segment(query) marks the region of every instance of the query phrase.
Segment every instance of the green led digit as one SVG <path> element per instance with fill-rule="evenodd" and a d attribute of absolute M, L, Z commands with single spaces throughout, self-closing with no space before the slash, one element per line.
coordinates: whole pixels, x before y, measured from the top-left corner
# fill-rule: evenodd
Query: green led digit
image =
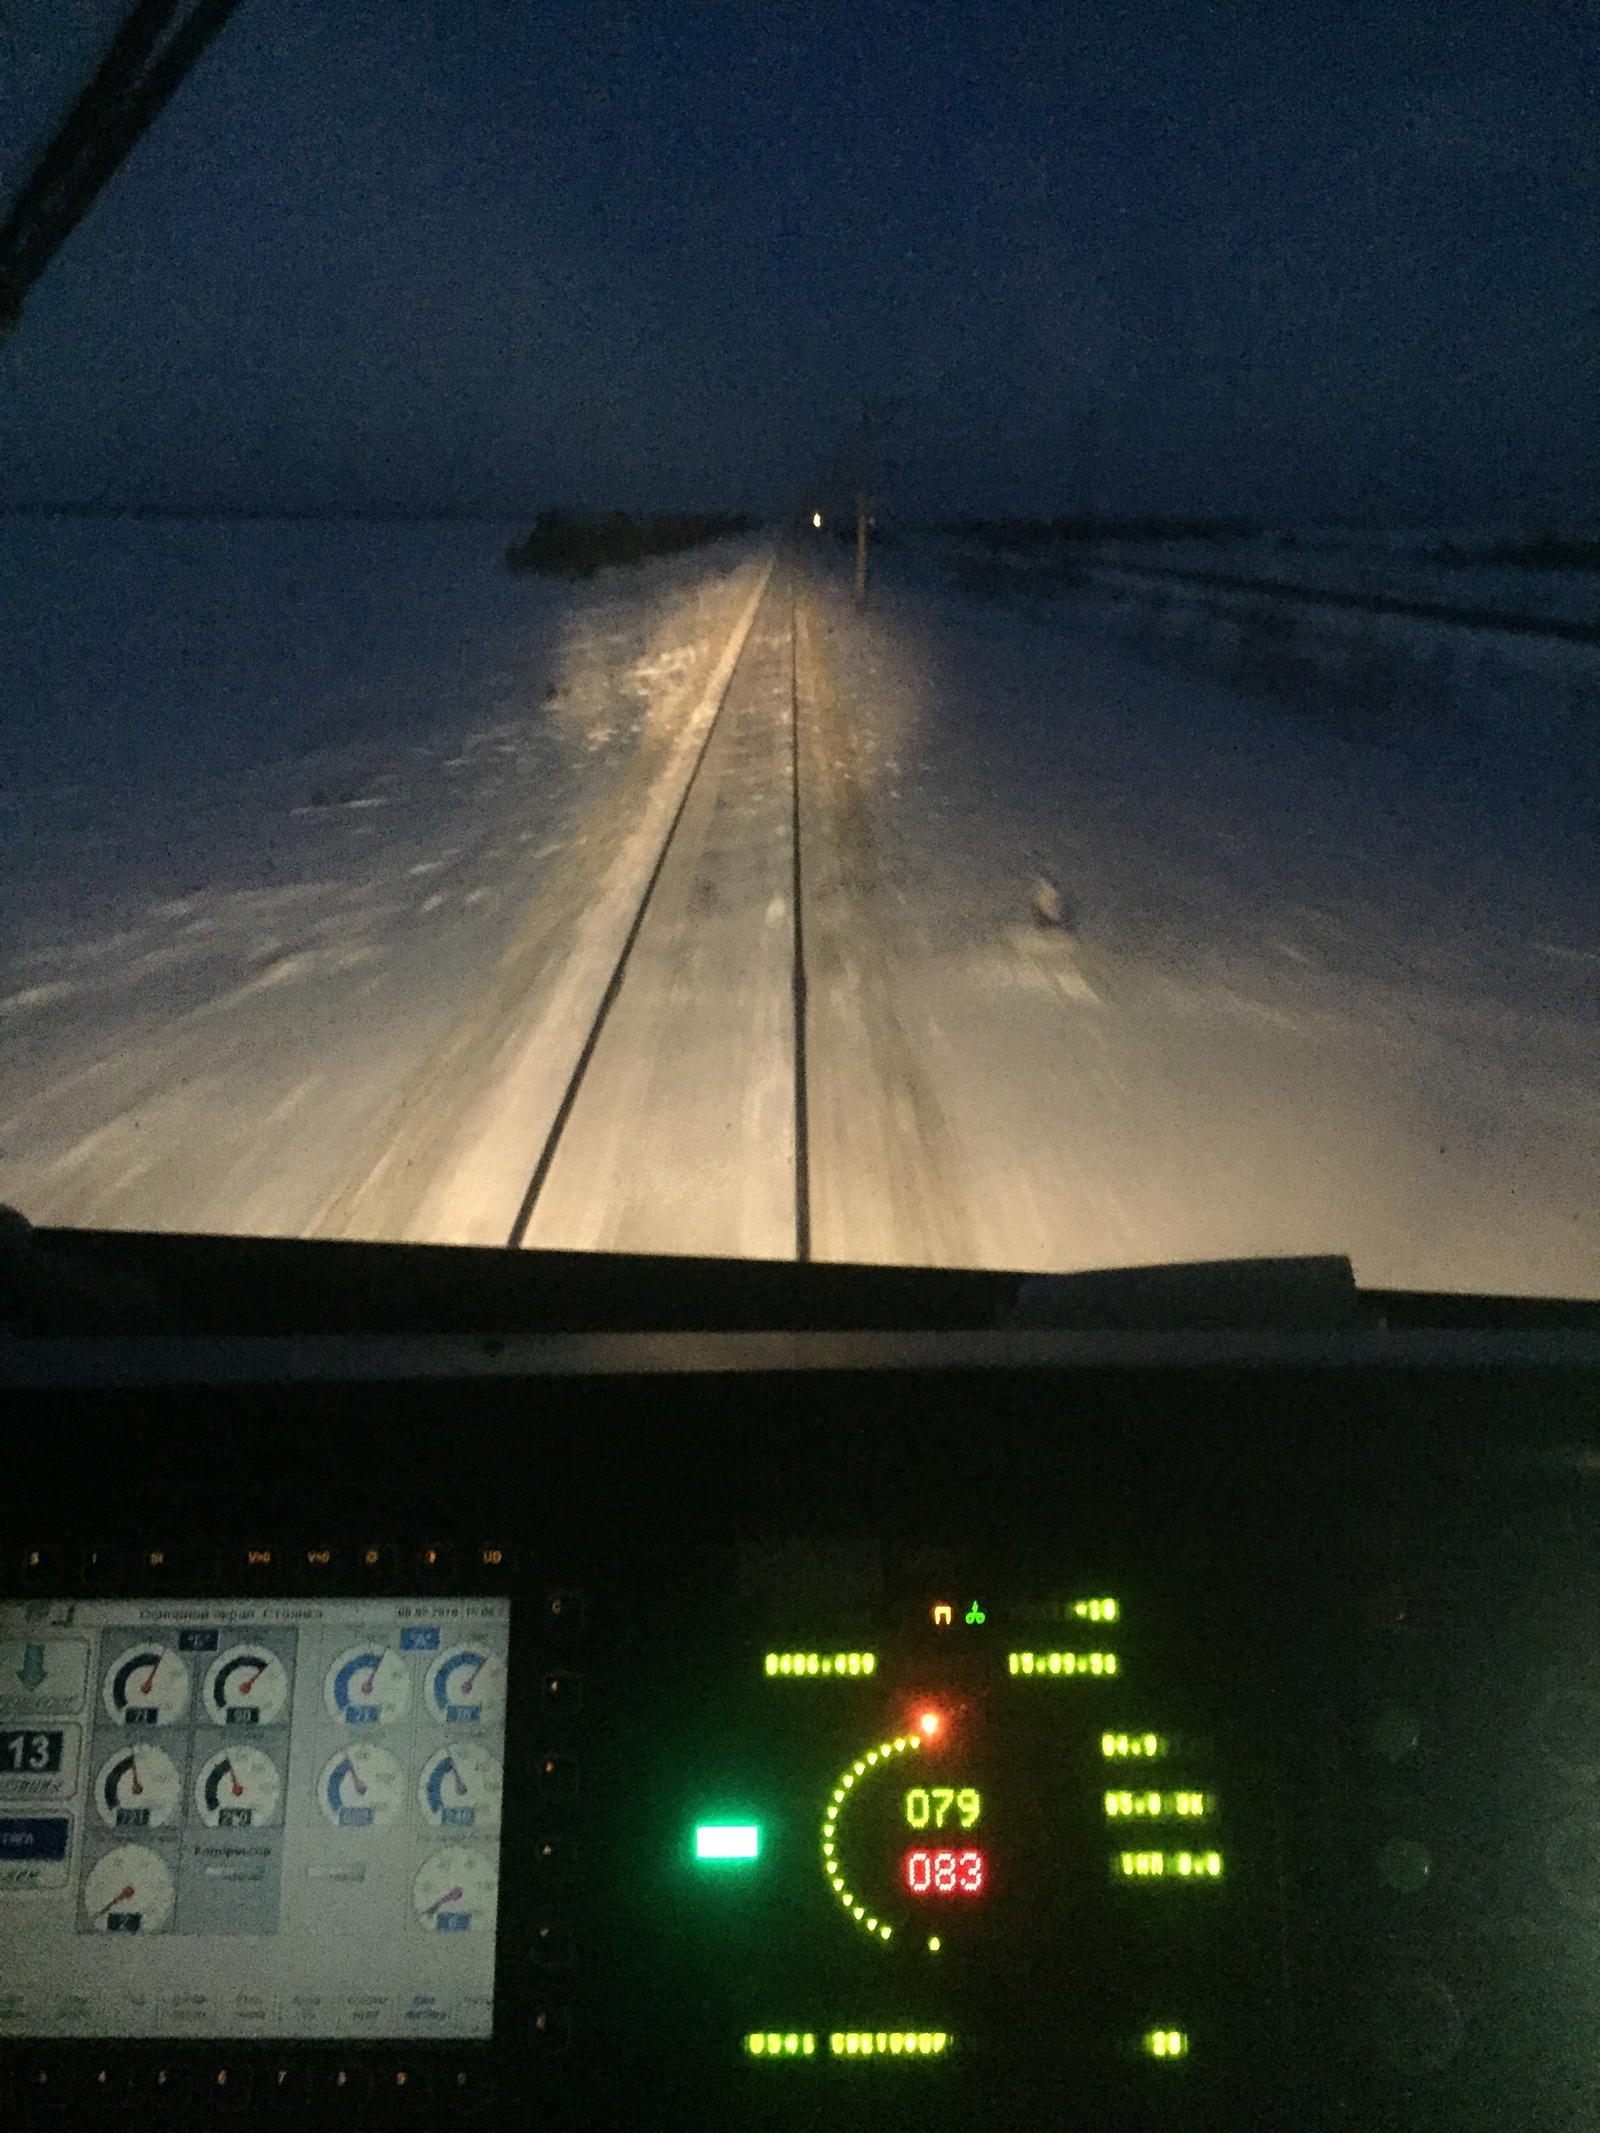
<path fill-rule="evenodd" d="M 981 1795 L 977 1789 L 970 1787 L 957 1788 L 936 1787 L 931 1790 L 919 1787 L 907 1791 L 904 1802 L 905 1818 L 911 1827 L 919 1830 L 931 1826 L 943 1828 L 953 1811 L 962 1829 L 971 1829 L 981 1816 Z"/>

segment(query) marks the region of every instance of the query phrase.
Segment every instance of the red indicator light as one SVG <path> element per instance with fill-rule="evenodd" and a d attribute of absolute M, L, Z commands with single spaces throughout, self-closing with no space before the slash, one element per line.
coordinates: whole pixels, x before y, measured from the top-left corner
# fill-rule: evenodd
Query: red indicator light
<path fill-rule="evenodd" d="M 941 1731 L 943 1722 L 940 1714 L 932 1710 L 924 1710 L 917 1718 L 917 1728 L 925 1739 L 930 1739 Z"/>
<path fill-rule="evenodd" d="M 912 1895 L 954 1896 L 979 1894 L 985 1886 L 986 1864 L 984 1854 L 977 1849 L 925 1850 L 919 1849 L 906 1853 L 904 1863 L 905 1885 Z"/>

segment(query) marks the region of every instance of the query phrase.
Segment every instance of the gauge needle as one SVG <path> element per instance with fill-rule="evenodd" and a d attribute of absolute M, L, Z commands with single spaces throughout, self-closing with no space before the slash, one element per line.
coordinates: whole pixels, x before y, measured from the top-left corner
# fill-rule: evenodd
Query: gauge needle
<path fill-rule="evenodd" d="M 158 1655 L 149 1673 L 141 1685 L 140 1694 L 147 1696 L 153 1693 L 156 1677 L 161 1662 L 160 1655 Z"/>
<path fill-rule="evenodd" d="M 243 1695 L 249 1695 L 265 1668 L 258 1669 L 249 1679 L 239 1684 L 239 1692 Z"/>
<path fill-rule="evenodd" d="M 362 1694 L 371 1696 L 374 1689 L 376 1674 L 381 1663 L 381 1658 L 375 1662 L 362 1687 Z"/>
<path fill-rule="evenodd" d="M 98 1917 L 103 1916 L 116 1905 L 132 1898 L 136 1892 L 133 1884 L 127 1884 L 94 1915 Z"/>
<path fill-rule="evenodd" d="M 143 1787 L 138 1774 L 136 1762 L 130 1759 L 129 1770 L 132 1782 L 131 1787 L 133 1794 L 138 1795 L 142 1793 Z"/>
<path fill-rule="evenodd" d="M 225 1766 L 230 1782 L 230 1789 L 235 1797 L 241 1797 L 244 1789 L 233 1766 L 229 1763 Z"/>
<path fill-rule="evenodd" d="M 474 1667 L 471 1675 L 464 1684 L 465 1690 L 470 1692 L 487 1661 L 486 1657 L 478 1660 Z"/>
<path fill-rule="evenodd" d="M 347 1773 L 358 1795 L 364 1797 L 368 1788 L 361 1779 L 353 1763 L 347 1757 L 342 1767 L 341 1777 L 335 1781 L 337 1788 L 342 1790 L 342 1774 Z"/>
<path fill-rule="evenodd" d="M 467 1788 L 458 1768 L 452 1759 L 445 1766 L 453 1778 L 458 1794 L 464 1794 Z"/>
<path fill-rule="evenodd" d="M 457 1886 L 444 1894 L 426 1909 L 423 1916 L 432 1916 L 445 1906 L 460 1901 L 464 1892 L 461 1887 Z"/>

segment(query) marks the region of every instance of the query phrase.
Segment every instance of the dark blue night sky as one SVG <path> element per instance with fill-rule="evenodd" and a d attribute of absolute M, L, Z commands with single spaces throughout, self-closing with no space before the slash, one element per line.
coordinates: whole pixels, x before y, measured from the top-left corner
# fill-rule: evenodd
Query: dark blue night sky
<path fill-rule="evenodd" d="M 518 0 L 248 0 L 48 272 L 0 359 L 0 502 L 522 513 L 555 499 L 599 505 L 785 508 L 831 455 L 863 394 L 901 397 L 898 498 L 905 509 L 1072 511 L 1089 491 L 1099 509 L 1436 522 L 1600 520 L 1600 11 L 1583 0 L 1309 0 L 952 4 L 947 0 Z M 51 60 L 50 8 L 22 6 L 6 66 L 22 87 Z"/>

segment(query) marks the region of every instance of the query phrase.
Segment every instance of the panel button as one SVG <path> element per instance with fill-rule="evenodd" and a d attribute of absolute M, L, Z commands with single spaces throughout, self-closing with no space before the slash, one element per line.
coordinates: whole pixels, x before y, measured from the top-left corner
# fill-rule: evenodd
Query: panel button
<path fill-rule="evenodd" d="M 575 1960 L 575 1944 L 571 1928 L 562 1923 L 547 1921 L 536 1926 L 533 1939 L 532 1952 L 534 1961 L 543 1967 L 554 1968 L 569 1968 Z"/>
<path fill-rule="evenodd" d="M 541 1799 L 553 1802 L 566 1802 L 577 1798 L 579 1786 L 579 1766 L 576 1758 L 552 1751 L 540 1757 L 537 1767 L 538 1786 Z"/>
<path fill-rule="evenodd" d="M 535 1867 L 542 1881 L 548 1886 L 563 1886 L 570 1880 L 574 1866 L 574 1840 L 562 1831 L 543 1834 L 536 1844 L 533 1853 Z"/>
<path fill-rule="evenodd" d="M 319 1583 L 332 1580 L 342 1568 L 341 1551 L 327 1542 L 300 1546 L 292 1558 L 292 1566 L 308 1581 Z"/>
<path fill-rule="evenodd" d="M 556 1670 L 543 1675 L 540 1686 L 541 1700 L 549 1707 L 567 1712 L 577 1711 L 582 1701 L 582 1676 L 572 1670 Z"/>
<path fill-rule="evenodd" d="M 355 1549 L 353 1567 L 363 1583 L 370 1586 L 383 1583 L 397 1576 L 399 1565 L 399 1550 L 394 1542 L 372 1537 Z"/>
<path fill-rule="evenodd" d="M 432 2069 L 426 2061 L 411 2060 L 381 2068 L 373 2078 L 373 2102 L 389 2111 L 399 2110 L 402 2114 L 420 2108 L 432 2099 L 433 2089 Z"/>
<path fill-rule="evenodd" d="M 272 2108 L 285 2110 L 302 2108 L 309 2099 L 309 2086 L 304 2069 L 291 2061 L 278 2061 L 265 2067 L 259 2075 L 258 2090 L 262 2100 Z"/>
<path fill-rule="evenodd" d="M 435 2080 L 435 2098 L 454 2115 L 485 2110 L 498 2100 L 499 2084 L 494 2070 L 487 2064 L 463 2063 L 448 2067 Z"/>
<path fill-rule="evenodd" d="M 29 2111 L 48 2111 L 65 2108 L 74 2100 L 75 2086 L 71 2065 L 65 2061 L 29 2059 L 17 2068 L 13 2076 L 16 2094 Z"/>
<path fill-rule="evenodd" d="M 572 2026 L 570 2011 L 562 2007 L 540 2008 L 534 2015 L 532 2026 L 536 2049 L 542 2053 L 553 2053 L 564 2051 L 570 2042 Z"/>
<path fill-rule="evenodd" d="M 213 2110 L 229 2115 L 247 2110 L 252 2100 L 251 2070 L 246 2066 L 231 2063 L 210 2068 L 205 2086 Z"/>
<path fill-rule="evenodd" d="M 135 2093 L 141 2101 L 157 2105 L 162 2112 L 175 2109 L 187 2101 L 194 2087 L 191 2068 L 180 2060 L 141 2065 L 134 2077 Z M 165 2117 L 158 2117 L 154 2123 L 165 2124 Z"/>
<path fill-rule="evenodd" d="M 131 2084 L 130 2070 L 126 2064 L 96 2058 L 86 2059 L 82 2077 L 82 2089 L 85 2099 L 91 2099 L 103 2107 L 112 2108 L 121 2105 L 127 2098 Z"/>
<path fill-rule="evenodd" d="M 586 1609 L 582 1594 L 571 1590 L 557 1590 L 545 1594 L 542 1611 L 546 1625 L 551 1631 L 564 1636 L 578 1634 L 584 1627 Z"/>
<path fill-rule="evenodd" d="M 343 2108 L 364 2106 L 371 2092 L 370 2070 L 359 2060 L 352 2059 L 319 2069 L 315 2084 L 315 2099 L 318 2103 L 329 2102 Z"/>
<path fill-rule="evenodd" d="M 514 1551 L 502 1541 L 492 1540 L 481 1543 L 473 1553 L 472 1560 L 475 1568 L 480 1574 L 495 1580 L 507 1579 L 513 1575 L 515 1570 Z"/>
<path fill-rule="evenodd" d="M 238 1575 L 256 1583 L 282 1575 L 287 1558 L 284 1550 L 269 1540 L 264 1538 L 241 1545 L 234 1553 L 234 1567 Z"/>
<path fill-rule="evenodd" d="M 430 1581 L 449 1580 L 455 1573 L 456 1550 L 450 1543 L 439 1540 L 430 1540 L 419 1545 L 414 1552 L 413 1566 L 418 1576 Z"/>

